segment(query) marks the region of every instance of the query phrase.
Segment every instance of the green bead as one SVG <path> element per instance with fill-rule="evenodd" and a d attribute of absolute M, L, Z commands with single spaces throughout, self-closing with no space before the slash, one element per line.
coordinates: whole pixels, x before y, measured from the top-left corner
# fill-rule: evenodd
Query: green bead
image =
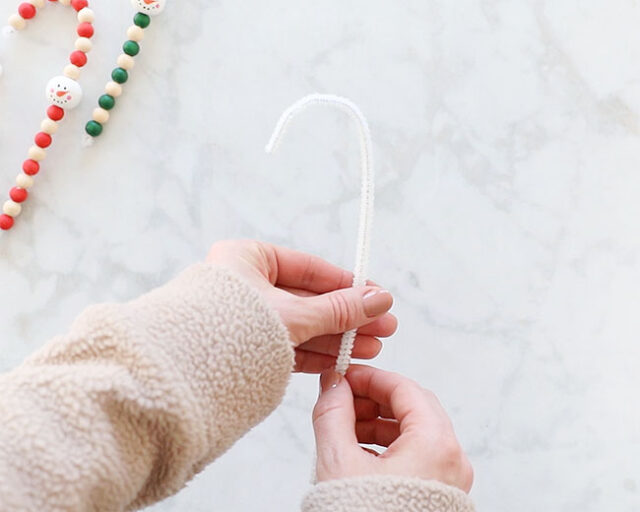
<path fill-rule="evenodd" d="M 128 73 L 125 69 L 118 67 L 113 70 L 112 74 L 112 78 L 116 83 L 121 84 L 125 83 L 128 79 Z"/>
<path fill-rule="evenodd" d="M 92 120 L 87 123 L 85 129 L 87 134 L 91 136 L 91 137 L 95 137 L 99 136 L 102 132 L 103 130 L 103 126 L 99 123 L 95 121 Z"/>
<path fill-rule="evenodd" d="M 123 47 L 123 51 L 128 55 L 132 56 L 136 56 L 139 52 L 140 51 L 140 47 L 138 43 L 134 41 L 129 40 L 124 43 Z"/>
<path fill-rule="evenodd" d="M 134 17 L 134 24 L 144 29 L 148 27 L 150 25 L 151 21 L 150 17 L 147 15 L 143 13 L 137 13 Z"/>
<path fill-rule="evenodd" d="M 98 101 L 99 106 L 106 110 L 111 110 L 115 105 L 115 100 L 113 96 L 105 94 L 105 95 L 100 96 L 99 100 Z"/>

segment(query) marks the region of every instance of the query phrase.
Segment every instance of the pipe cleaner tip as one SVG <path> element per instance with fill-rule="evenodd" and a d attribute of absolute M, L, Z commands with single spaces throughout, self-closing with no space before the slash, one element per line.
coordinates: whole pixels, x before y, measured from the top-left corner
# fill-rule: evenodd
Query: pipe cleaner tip
<path fill-rule="evenodd" d="M 82 145 L 84 148 L 88 148 L 93 146 L 95 141 L 94 138 L 87 134 L 86 133 L 83 137 L 82 141 Z"/>
<path fill-rule="evenodd" d="M 16 30 L 12 27 L 8 25 L 2 28 L 2 32 L 3 36 L 7 38 L 15 34 Z"/>

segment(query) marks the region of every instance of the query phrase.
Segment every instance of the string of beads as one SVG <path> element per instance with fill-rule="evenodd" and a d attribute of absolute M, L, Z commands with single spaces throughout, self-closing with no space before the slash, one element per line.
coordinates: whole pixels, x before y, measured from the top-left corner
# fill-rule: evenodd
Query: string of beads
<path fill-rule="evenodd" d="M 105 125 L 110 119 L 110 111 L 116 106 L 116 99 L 123 93 L 123 85 L 129 80 L 129 73 L 135 64 L 134 58 L 140 53 L 140 43 L 144 38 L 145 30 L 151 24 L 151 17 L 160 14 L 164 9 L 166 0 L 132 0 L 132 4 L 137 11 L 133 19 L 133 24 L 127 30 L 127 39 L 122 47 L 122 52 L 117 59 L 117 67 L 111 72 L 111 80 L 105 85 L 105 93 L 98 98 L 98 107 L 94 109 L 91 120 L 86 123 L 85 130 L 87 135 L 86 144 L 90 145 L 94 139 L 102 134 Z"/>
<path fill-rule="evenodd" d="M 53 136 L 58 130 L 60 121 L 64 118 L 65 112 L 78 106 L 82 98 L 82 89 L 77 81 L 80 75 L 81 68 L 87 64 L 87 54 L 92 48 L 94 13 L 89 7 L 88 0 L 47 0 L 66 6 L 71 6 L 77 13 L 78 24 L 76 30 L 78 37 L 75 42 L 75 49 L 69 54 L 69 63 L 64 67 L 63 74 L 52 78 L 46 86 L 46 96 L 50 104 L 40 125 L 40 129 L 34 137 L 34 143 L 27 152 L 28 157 L 23 163 L 21 173 L 16 176 L 15 185 L 9 192 L 9 198 L 3 205 L 0 217 L 0 229 L 9 231 L 14 225 L 15 219 L 22 212 L 23 206 L 29 195 L 28 190 L 34 185 L 34 177 L 41 171 L 41 162 L 45 159 L 47 152 L 53 141 Z M 28 0 L 19 5 L 17 12 L 10 16 L 5 34 L 25 29 L 27 21 L 35 17 L 38 10 L 45 6 L 45 0 Z"/>

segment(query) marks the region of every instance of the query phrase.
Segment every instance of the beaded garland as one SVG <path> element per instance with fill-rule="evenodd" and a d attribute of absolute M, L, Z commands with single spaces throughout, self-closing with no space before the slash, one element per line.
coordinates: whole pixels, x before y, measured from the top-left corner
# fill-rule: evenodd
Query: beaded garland
<path fill-rule="evenodd" d="M 111 79 L 105 87 L 105 93 L 98 100 L 98 107 L 94 109 L 92 119 L 86 124 L 85 129 L 87 136 L 86 143 L 89 144 L 103 132 L 104 126 L 110 118 L 110 111 L 116 106 L 116 98 L 122 94 L 123 90 L 122 86 L 129 80 L 129 72 L 135 65 L 134 57 L 140 52 L 140 43 L 144 37 L 144 30 L 151 24 L 151 17 L 160 14 L 165 8 L 166 0 L 132 0 L 132 5 L 137 11 L 133 19 L 133 24 L 127 30 L 127 39 L 122 47 L 123 53 L 117 58 L 117 67 L 112 71 Z"/>
<path fill-rule="evenodd" d="M 78 25 L 75 46 L 69 57 L 69 62 L 64 69 L 62 75 L 53 78 L 47 83 L 46 96 L 50 104 L 46 112 L 46 118 L 41 122 L 40 131 L 34 136 L 34 145 L 28 149 L 28 158 L 23 162 L 22 171 L 16 178 L 16 186 L 9 191 L 9 199 L 4 203 L 0 217 L 0 229 L 7 230 L 12 228 L 16 217 L 22 212 L 22 205 L 28 198 L 28 190 L 34 185 L 34 177 L 40 170 L 40 162 L 45 159 L 47 149 L 52 143 L 52 137 L 57 131 L 66 111 L 78 106 L 82 98 L 82 89 L 77 81 L 81 69 L 87 62 L 87 54 L 92 48 L 91 38 L 94 34 L 94 13 L 89 7 L 88 0 L 47 0 L 67 6 L 72 6 L 77 12 Z M 36 16 L 37 10 L 45 6 L 46 0 L 28 0 L 19 5 L 17 13 L 10 16 L 5 34 L 24 29 L 28 20 Z"/>

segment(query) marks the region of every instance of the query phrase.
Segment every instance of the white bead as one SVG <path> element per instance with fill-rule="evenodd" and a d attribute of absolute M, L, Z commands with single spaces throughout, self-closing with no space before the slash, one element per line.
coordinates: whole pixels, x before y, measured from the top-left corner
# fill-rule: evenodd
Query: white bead
<path fill-rule="evenodd" d="M 105 87 L 105 92 L 110 95 L 114 97 L 119 97 L 122 93 L 122 89 L 121 85 L 115 82 L 112 81 L 107 83 Z"/>
<path fill-rule="evenodd" d="M 69 65 L 65 66 L 63 74 L 67 77 L 76 80 L 79 78 L 80 74 L 80 68 L 72 64 L 67 64 Z"/>
<path fill-rule="evenodd" d="M 28 189 L 32 187 L 34 183 L 34 179 L 30 176 L 27 175 L 23 173 L 20 174 L 16 176 L 16 183 L 19 187 L 24 189 Z"/>
<path fill-rule="evenodd" d="M 84 37 L 80 37 L 76 40 L 75 44 L 75 48 L 86 53 L 90 52 L 92 48 L 92 44 L 90 39 Z"/>
<path fill-rule="evenodd" d="M 14 14 L 9 17 L 9 18 L 8 22 L 10 26 L 16 30 L 21 30 L 25 28 L 26 24 L 26 22 L 24 18 L 23 18 L 18 14 Z"/>
<path fill-rule="evenodd" d="M 85 7 L 78 12 L 78 14 L 77 18 L 80 23 L 86 22 L 91 23 L 93 23 L 95 19 L 94 11 L 87 7 Z"/>
<path fill-rule="evenodd" d="M 142 41 L 144 38 L 144 30 L 140 27 L 136 25 L 133 25 L 129 27 L 127 31 L 127 35 L 128 39 L 138 42 Z"/>
<path fill-rule="evenodd" d="M 38 8 L 43 8 L 45 5 L 45 0 L 26 0 L 35 7 Z"/>
<path fill-rule="evenodd" d="M 28 153 L 29 158 L 38 162 L 45 159 L 46 157 L 46 152 L 44 149 L 34 145 L 29 148 Z"/>
<path fill-rule="evenodd" d="M 66 110 L 75 108 L 80 104 L 83 95 L 82 90 L 78 82 L 66 76 L 58 76 L 51 79 L 46 86 L 46 96 L 50 103 Z"/>
<path fill-rule="evenodd" d="M 132 5 L 139 12 L 152 16 L 159 14 L 163 11 L 166 5 L 166 0 L 156 0 L 151 2 L 143 0 L 131 0 Z"/>
<path fill-rule="evenodd" d="M 102 108 L 96 108 L 93 112 L 93 120 L 101 124 L 108 122 L 110 116 L 108 111 Z"/>
<path fill-rule="evenodd" d="M 126 54 L 122 54 L 118 57 L 117 62 L 118 66 L 126 70 L 130 70 L 133 68 L 135 64 L 135 60 L 130 56 Z"/>
<path fill-rule="evenodd" d="M 41 126 L 41 131 L 50 135 L 54 134 L 57 132 L 58 128 L 58 123 L 49 118 L 45 118 L 41 123 L 40 128 Z"/>
<path fill-rule="evenodd" d="M 3 212 L 7 215 L 12 217 L 16 217 L 21 214 L 22 209 L 21 205 L 11 200 L 9 200 L 4 203 L 3 208 Z"/>

